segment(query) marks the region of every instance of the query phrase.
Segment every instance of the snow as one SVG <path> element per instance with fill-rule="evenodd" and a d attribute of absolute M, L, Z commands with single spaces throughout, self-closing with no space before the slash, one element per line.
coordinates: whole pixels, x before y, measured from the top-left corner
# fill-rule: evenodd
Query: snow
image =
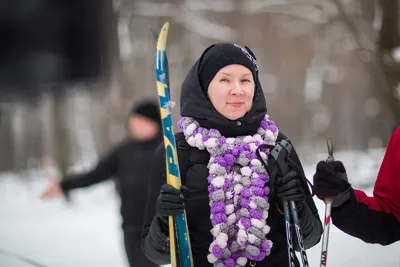
<path fill-rule="evenodd" d="M 48 267 L 85 267 L 89 266 L 104 267 L 127 267 L 123 245 L 122 234 L 120 228 L 119 201 L 114 189 L 112 182 L 107 182 L 85 189 L 77 190 L 72 193 L 72 203 L 68 204 L 64 199 L 57 199 L 50 201 L 43 201 L 39 199 L 40 193 L 48 183 L 41 172 L 35 172 L 30 179 L 21 179 L 15 174 L 0 174 L 0 267 L 22 267 L 33 266 L 16 259 L 13 255 L 5 255 L 4 252 L 17 254 Z M 378 245 L 366 244 L 359 240 L 343 233 L 331 224 L 328 257 L 328 267 L 359 266 L 367 267 L 384 266 L 400 266 L 400 242 L 385 247 Z M 319 266 L 321 243 L 307 251 L 309 260 L 311 266 Z M 321 200 L 315 199 L 322 220 L 324 213 L 324 205 Z M 367 175 L 366 170 L 370 169 L 369 177 L 376 176 L 377 169 L 368 168 L 360 163 L 363 167 L 362 172 Z M 304 166 L 308 177 L 312 177 L 315 165 Z M 373 191 L 371 187 L 365 191 L 369 194 Z"/>

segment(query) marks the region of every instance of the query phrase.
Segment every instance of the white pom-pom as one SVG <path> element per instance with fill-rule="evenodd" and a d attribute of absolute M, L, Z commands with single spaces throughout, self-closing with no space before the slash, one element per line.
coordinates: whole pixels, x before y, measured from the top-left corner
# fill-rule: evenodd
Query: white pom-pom
<path fill-rule="evenodd" d="M 232 199 L 233 195 L 234 194 L 230 191 L 227 191 L 229 192 L 225 192 L 227 193 L 225 194 L 227 199 Z"/>
<path fill-rule="evenodd" d="M 248 237 L 248 241 L 253 244 L 254 244 L 257 239 L 257 237 L 253 234 L 249 234 Z"/>
<path fill-rule="evenodd" d="M 251 224 L 256 227 L 261 229 L 262 228 L 265 226 L 265 222 L 261 221 L 257 219 L 253 219 L 255 218 L 251 219 Z"/>
<path fill-rule="evenodd" d="M 230 145 L 234 144 L 235 142 L 235 138 L 227 138 L 226 141 L 227 144 Z"/>
<path fill-rule="evenodd" d="M 226 215 L 229 215 L 233 213 L 234 211 L 234 205 L 232 204 L 230 204 L 226 206 L 226 212 L 225 210 Z"/>
<path fill-rule="evenodd" d="M 273 132 L 271 130 L 267 129 L 265 135 L 266 139 L 271 141 L 274 140 L 275 140 L 275 138 Z"/>
<path fill-rule="evenodd" d="M 259 134 L 255 134 L 254 136 L 254 140 L 257 141 L 262 142 L 263 140 L 261 135 Z"/>
<path fill-rule="evenodd" d="M 214 163 L 213 163 L 208 167 L 209 169 L 209 173 L 212 174 L 216 173 L 216 171 L 219 166 L 218 164 Z"/>
<path fill-rule="evenodd" d="M 250 146 L 250 151 L 254 153 L 255 153 L 258 147 L 257 146 L 255 143 L 251 143 Z"/>
<path fill-rule="evenodd" d="M 213 264 L 219 259 L 216 257 L 211 253 L 212 254 L 208 254 L 207 257 L 208 263 L 209 261 L 212 265 Z"/>
<path fill-rule="evenodd" d="M 220 188 L 224 185 L 225 181 L 225 177 L 223 176 L 218 176 L 214 178 L 211 183 L 215 186 L 215 187 Z"/>
<path fill-rule="evenodd" d="M 187 139 L 187 143 L 190 145 L 188 146 L 195 147 L 196 143 L 196 141 L 194 137 L 192 136 L 191 136 Z"/>
<path fill-rule="evenodd" d="M 248 259 L 245 257 L 239 257 L 237 260 L 237 264 L 241 266 L 246 266 Z"/>
<path fill-rule="evenodd" d="M 237 184 L 234 186 L 234 190 L 236 194 L 239 194 L 241 191 L 243 187 L 241 184 Z"/>
<path fill-rule="evenodd" d="M 192 135 L 195 130 L 196 130 L 197 126 L 193 123 L 189 124 L 185 130 L 185 135 L 188 136 Z"/>
<path fill-rule="evenodd" d="M 251 171 L 250 167 L 246 166 L 244 168 L 243 166 L 240 170 L 242 175 L 245 176 L 251 176 L 252 171 Z"/>
<path fill-rule="evenodd" d="M 204 142 L 204 145 L 208 148 L 213 148 L 217 147 L 218 143 L 217 145 L 217 139 L 215 138 L 209 138 L 208 140 Z"/>
<path fill-rule="evenodd" d="M 224 233 L 222 233 L 216 237 L 216 241 L 215 239 L 217 245 L 221 248 L 225 248 L 227 246 L 227 242 L 222 235 Z"/>
<path fill-rule="evenodd" d="M 196 145 L 199 149 L 204 149 L 204 144 L 202 139 L 202 135 L 199 133 L 198 133 L 194 136 Z"/>
<path fill-rule="evenodd" d="M 264 234 L 267 235 L 270 231 L 270 226 L 266 225 L 262 228 Z"/>
<path fill-rule="evenodd" d="M 240 242 L 244 242 L 248 240 L 248 237 L 245 230 L 241 229 L 239 229 L 237 236 L 238 234 L 238 241 Z"/>
<path fill-rule="evenodd" d="M 256 209 L 257 207 L 257 205 L 252 201 L 251 200 L 249 204 L 250 208 Z"/>
<path fill-rule="evenodd" d="M 246 136 L 243 140 L 243 142 L 249 144 L 247 143 L 251 143 L 254 142 L 254 138 L 251 136 Z"/>
<path fill-rule="evenodd" d="M 255 166 L 262 166 L 262 164 L 260 160 L 256 159 L 252 159 L 251 162 L 252 165 Z"/>
<path fill-rule="evenodd" d="M 280 130 L 278 130 L 274 132 L 274 140 L 276 141 L 279 131 Z"/>
<path fill-rule="evenodd" d="M 232 214 L 228 216 L 227 221 L 227 225 L 233 225 L 236 221 L 236 217 L 235 213 L 232 213 Z"/>
<path fill-rule="evenodd" d="M 226 242 L 227 242 L 229 238 L 227 234 L 222 232 L 221 232 L 219 236 L 220 238 Z"/>
<path fill-rule="evenodd" d="M 233 179 L 235 183 L 236 182 L 240 182 L 242 176 L 238 174 L 234 175 Z"/>
<path fill-rule="evenodd" d="M 240 219 L 238 223 L 239 224 L 237 224 L 239 228 L 240 229 L 244 230 L 245 228 L 241 222 Z"/>
<path fill-rule="evenodd" d="M 262 218 L 265 220 L 268 218 L 269 214 L 267 210 L 263 210 L 262 214 Z"/>
<path fill-rule="evenodd" d="M 255 172 L 253 172 L 251 177 L 255 179 L 259 177 L 259 175 Z"/>
<path fill-rule="evenodd" d="M 211 231 L 213 236 L 215 237 L 218 236 L 219 232 L 220 234 L 220 224 L 215 225 L 212 229 L 212 231 Z"/>

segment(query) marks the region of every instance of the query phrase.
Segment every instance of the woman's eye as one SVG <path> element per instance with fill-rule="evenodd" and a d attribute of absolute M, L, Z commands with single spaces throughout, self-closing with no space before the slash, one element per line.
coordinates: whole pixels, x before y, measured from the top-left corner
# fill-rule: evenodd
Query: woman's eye
<path fill-rule="evenodd" d="M 225 78 L 223 78 L 219 81 L 224 82 L 229 82 L 229 80 Z"/>
<path fill-rule="evenodd" d="M 242 83 L 245 83 L 252 82 L 248 79 L 244 79 L 243 78 Z"/>

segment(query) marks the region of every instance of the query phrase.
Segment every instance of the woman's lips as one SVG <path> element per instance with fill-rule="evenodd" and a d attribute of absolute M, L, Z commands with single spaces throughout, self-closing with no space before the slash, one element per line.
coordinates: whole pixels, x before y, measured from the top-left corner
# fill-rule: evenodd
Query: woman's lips
<path fill-rule="evenodd" d="M 244 105 L 244 102 L 228 102 L 227 104 L 233 107 L 238 108 Z"/>

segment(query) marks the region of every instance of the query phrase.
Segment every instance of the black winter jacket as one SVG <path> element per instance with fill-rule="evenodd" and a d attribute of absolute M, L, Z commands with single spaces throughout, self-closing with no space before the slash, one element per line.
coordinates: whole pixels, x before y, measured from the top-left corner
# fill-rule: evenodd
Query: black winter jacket
<path fill-rule="evenodd" d="M 96 166 L 88 172 L 66 176 L 61 182 L 61 186 L 65 193 L 75 188 L 87 187 L 114 177 L 118 185 L 121 202 L 121 213 L 123 221 L 122 226 L 124 230 L 132 232 L 140 232 L 142 228 L 142 224 L 145 210 L 143 203 L 145 203 L 147 196 L 147 179 L 151 163 L 152 156 L 155 150 L 162 140 L 161 132 L 156 138 L 145 142 L 130 140 L 123 143 L 101 158 Z"/>
<path fill-rule="evenodd" d="M 207 151 L 191 148 L 189 154 L 187 172 L 183 175 L 187 178 L 185 183 L 189 190 L 184 192 L 184 198 L 194 263 L 195 267 L 202 267 L 213 266 L 207 260 L 209 246 L 212 241 L 209 200 L 208 195 L 208 183 L 207 179 L 209 172 L 207 166 L 210 156 Z M 216 111 L 201 88 L 198 79 L 198 61 L 191 69 L 182 87 L 181 96 L 181 115 L 195 118 L 202 127 L 217 129 L 226 137 L 254 134 L 266 113 L 266 105 L 264 95 L 258 79 L 256 79 L 256 90 L 252 108 L 244 117 L 236 121 L 232 121 L 224 117 Z M 142 236 L 142 248 L 147 257 L 155 263 L 160 264 L 170 264 L 170 257 L 168 245 L 168 229 L 156 214 L 156 202 L 160 188 L 166 181 L 166 171 L 164 151 L 162 144 L 155 153 L 150 176 L 150 185 Z M 269 218 L 266 223 L 272 227 L 268 237 L 274 244 L 271 254 L 263 261 L 256 265 L 260 267 L 272 266 L 277 267 L 288 267 L 288 259 L 284 219 L 283 215 L 276 207 L 276 200 L 275 196 L 270 196 L 269 201 L 271 205 Z M 306 201 L 299 212 L 304 238 L 305 247 L 310 248 L 319 242 L 322 232 L 322 225 L 316 207 L 310 194 L 308 194 Z M 301 164 L 294 150 L 290 156 L 302 170 Z M 285 137 L 280 133 L 279 139 Z M 295 235 L 292 236 L 296 240 Z"/>

